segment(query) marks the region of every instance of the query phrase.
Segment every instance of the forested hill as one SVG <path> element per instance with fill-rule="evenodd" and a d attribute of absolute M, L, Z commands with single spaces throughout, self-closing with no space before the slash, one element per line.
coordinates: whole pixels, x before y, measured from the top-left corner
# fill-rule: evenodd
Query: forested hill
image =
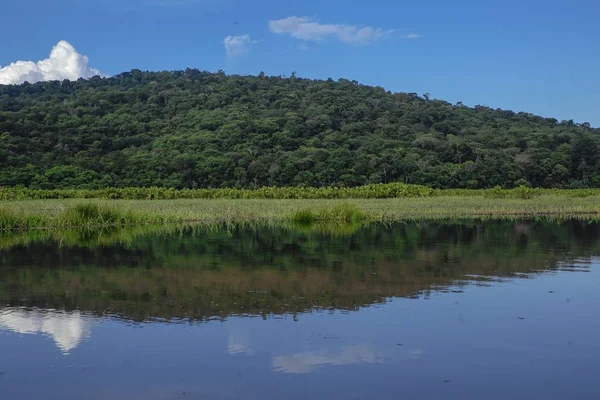
<path fill-rule="evenodd" d="M 383 88 L 364 86 L 349 80 L 325 81 L 263 76 L 230 76 L 193 70 L 152 73 L 135 70 L 112 78 L 0 86 L 0 186 L 24 186 L 34 188 L 85 188 L 147 186 L 182 187 L 329 186 L 354 186 L 369 183 L 398 181 L 445 188 L 511 187 L 522 184 L 546 187 L 571 187 L 600 186 L 600 166 L 598 149 L 600 130 L 564 121 L 478 106 L 473 108 L 410 94 L 386 92 Z"/>

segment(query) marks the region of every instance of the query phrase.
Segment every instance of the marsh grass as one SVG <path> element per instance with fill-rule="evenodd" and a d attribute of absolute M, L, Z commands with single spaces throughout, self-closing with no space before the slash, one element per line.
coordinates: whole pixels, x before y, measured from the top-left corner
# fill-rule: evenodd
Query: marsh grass
<path fill-rule="evenodd" d="M 91 203 L 82 203 L 70 205 L 59 205 L 57 209 L 45 210 L 29 210 L 0 208 L 0 230 L 25 230 L 39 228 L 98 228 L 110 226 L 139 225 L 137 224 L 163 223 L 168 221 L 161 215 L 135 212 L 130 209 L 119 208 L 114 205 Z"/>
<path fill-rule="evenodd" d="M 26 246 L 32 243 L 37 243 L 49 241 L 57 243 L 61 246 L 72 246 L 94 248 L 118 244 L 128 248 L 140 238 L 158 235 L 166 237 L 189 235 L 193 237 L 202 237 L 208 234 L 223 233 L 234 238 L 240 231 L 251 231 L 262 232 L 266 229 L 275 232 L 291 232 L 308 236 L 328 237 L 343 237 L 352 235 L 364 227 L 368 226 L 368 223 L 340 223 L 320 222 L 309 224 L 299 224 L 289 221 L 284 222 L 267 222 L 263 223 L 247 222 L 220 224 L 222 223 L 177 223 L 107 226 L 100 226 L 38 229 L 22 230 L 8 230 L 0 231 L 0 250 L 10 248 L 17 245 Z"/>
<path fill-rule="evenodd" d="M 78 227 L 97 226 L 126 225 L 135 224 L 144 222 L 144 218 L 136 214 L 129 210 L 121 211 L 114 207 L 92 203 L 79 204 L 66 208 L 64 212 L 60 214 L 57 223 L 61 226 L 73 226 Z"/>
<path fill-rule="evenodd" d="M 42 214 L 29 214 L 17 213 L 9 209 L 4 208 L 0 208 L 0 230 L 23 230 L 46 225 L 48 223 L 48 219 Z"/>
<path fill-rule="evenodd" d="M 323 208 L 318 210 L 304 209 L 295 212 L 290 219 L 297 224 L 310 225 L 318 222 L 351 223 L 359 222 L 367 220 L 367 215 L 363 212 L 355 205 L 345 203 Z"/>
<path fill-rule="evenodd" d="M 519 186 L 519 187 L 509 190 L 504 189 L 500 187 L 494 187 L 494 188 L 481 191 L 484 198 L 499 198 L 503 199 L 507 198 L 526 199 L 532 199 L 540 196 L 545 192 L 524 186 Z M 577 196 L 582 192 L 578 191 L 574 191 L 570 192 L 565 191 L 565 194 L 570 194 L 574 196 Z M 584 196 L 578 196 L 581 197 L 586 197 Z"/>
<path fill-rule="evenodd" d="M 291 222 L 282 224 L 281 227 L 290 231 L 297 233 L 309 235 L 317 235 L 327 237 L 339 237 L 350 236 L 369 224 L 368 222 L 335 223 L 329 222 L 315 222 L 307 224 L 305 223 L 299 223 Z"/>
<path fill-rule="evenodd" d="M 356 223 L 454 219 L 487 219 L 542 218 L 565 219 L 571 218 L 597 220 L 600 215 L 600 195 L 577 197 L 560 195 L 543 195 L 532 198 L 506 198 L 461 196 L 377 199 L 347 199 L 343 200 L 315 199 L 262 200 L 248 199 L 226 200 L 187 199 L 175 200 L 101 200 L 83 199 L 0 201 L 0 230 L 12 230 L 40 228 L 67 228 L 139 225 L 171 223 L 198 223 L 206 225 L 284 223 L 307 226 L 317 224 L 352 224 Z"/>

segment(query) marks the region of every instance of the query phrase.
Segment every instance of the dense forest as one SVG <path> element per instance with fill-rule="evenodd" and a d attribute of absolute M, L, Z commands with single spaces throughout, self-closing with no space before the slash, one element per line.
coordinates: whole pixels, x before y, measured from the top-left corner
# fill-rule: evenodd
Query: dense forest
<path fill-rule="evenodd" d="M 401 182 L 427 185 L 436 188 L 528 187 L 600 187 L 600 131 L 588 125 L 479 106 L 472 108 L 410 93 L 396 93 L 346 80 L 310 80 L 296 77 L 236 76 L 189 69 L 185 71 L 152 73 L 135 70 L 109 78 L 0 86 L 0 187 L 20 186 L 44 189 L 69 188 L 140 187 L 207 188 L 228 187 L 249 188 L 265 186 L 356 186 L 371 183 Z"/>

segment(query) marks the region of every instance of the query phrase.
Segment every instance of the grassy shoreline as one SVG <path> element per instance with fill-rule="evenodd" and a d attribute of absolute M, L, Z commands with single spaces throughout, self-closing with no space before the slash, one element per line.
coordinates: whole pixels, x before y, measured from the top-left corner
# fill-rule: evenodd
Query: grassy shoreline
<path fill-rule="evenodd" d="M 68 189 L 54 189 L 50 190 L 19 188 L 0 188 L 0 201 L 5 200 L 78 199 L 129 200 L 164 200 L 187 199 L 221 199 L 225 200 L 242 199 L 255 199 L 260 200 L 275 199 L 369 199 L 448 197 L 472 197 L 529 199 L 541 196 L 563 196 L 577 198 L 581 197 L 600 196 L 600 188 L 576 189 L 560 189 L 530 188 L 522 186 L 510 189 L 498 187 L 486 189 L 436 189 L 419 185 L 399 183 L 388 183 L 386 184 L 374 184 L 356 187 L 261 187 L 253 189 L 222 188 L 204 189 L 181 189 L 154 187 L 142 188 Z"/>
<path fill-rule="evenodd" d="M 590 219 L 600 218 L 600 195 L 584 197 L 575 197 L 556 195 L 542 195 L 532 199 L 492 198 L 469 196 L 443 196 L 410 198 L 329 200 L 325 199 L 304 200 L 204 199 L 155 200 L 113 200 L 79 199 L 0 201 L 0 230 L 19 230 L 41 228 L 60 228 L 175 223 L 201 223 L 208 224 L 231 223 L 264 223 L 297 222 L 301 224 L 321 223 L 388 222 L 411 220 L 516 218 L 542 218 L 565 219 L 569 218 Z"/>

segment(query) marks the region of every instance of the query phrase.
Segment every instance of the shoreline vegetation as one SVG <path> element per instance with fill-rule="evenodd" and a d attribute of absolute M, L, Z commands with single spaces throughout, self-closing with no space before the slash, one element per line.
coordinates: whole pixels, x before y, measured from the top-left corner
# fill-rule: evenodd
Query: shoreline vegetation
<path fill-rule="evenodd" d="M 431 197 L 464 197 L 505 198 L 528 199 L 546 195 L 556 195 L 572 197 L 581 197 L 600 196 L 600 188 L 572 189 L 560 189 L 534 188 L 523 186 L 512 188 L 503 188 L 499 186 L 487 189 L 436 189 L 425 186 L 400 183 L 382 183 L 352 187 L 261 187 L 253 189 L 223 188 L 191 189 L 181 189 L 157 187 L 137 187 L 93 189 L 32 189 L 17 187 L 0 188 L 0 200 L 86 199 L 123 200 L 163 200 L 186 199 L 344 199 L 375 199 L 398 198 Z"/>
<path fill-rule="evenodd" d="M 237 223 L 286 223 L 304 227 L 316 224 L 359 224 L 373 222 L 392 222 L 416 220 L 517 218 L 584 219 L 597 219 L 600 215 L 600 189 L 584 189 L 572 190 L 519 188 L 509 189 L 498 188 L 477 190 L 439 190 L 416 185 L 395 183 L 373 185 L 351 188 L 262 188 L 254 190 L 220 189 L 181 190 L 158 188 L 134 188 L 91 190 L 34 190 L 18 188 L 0 188 L 0 230 L 4 231 L 49 228 L 57 229 L 178 223 L 222 224 Z"/>

